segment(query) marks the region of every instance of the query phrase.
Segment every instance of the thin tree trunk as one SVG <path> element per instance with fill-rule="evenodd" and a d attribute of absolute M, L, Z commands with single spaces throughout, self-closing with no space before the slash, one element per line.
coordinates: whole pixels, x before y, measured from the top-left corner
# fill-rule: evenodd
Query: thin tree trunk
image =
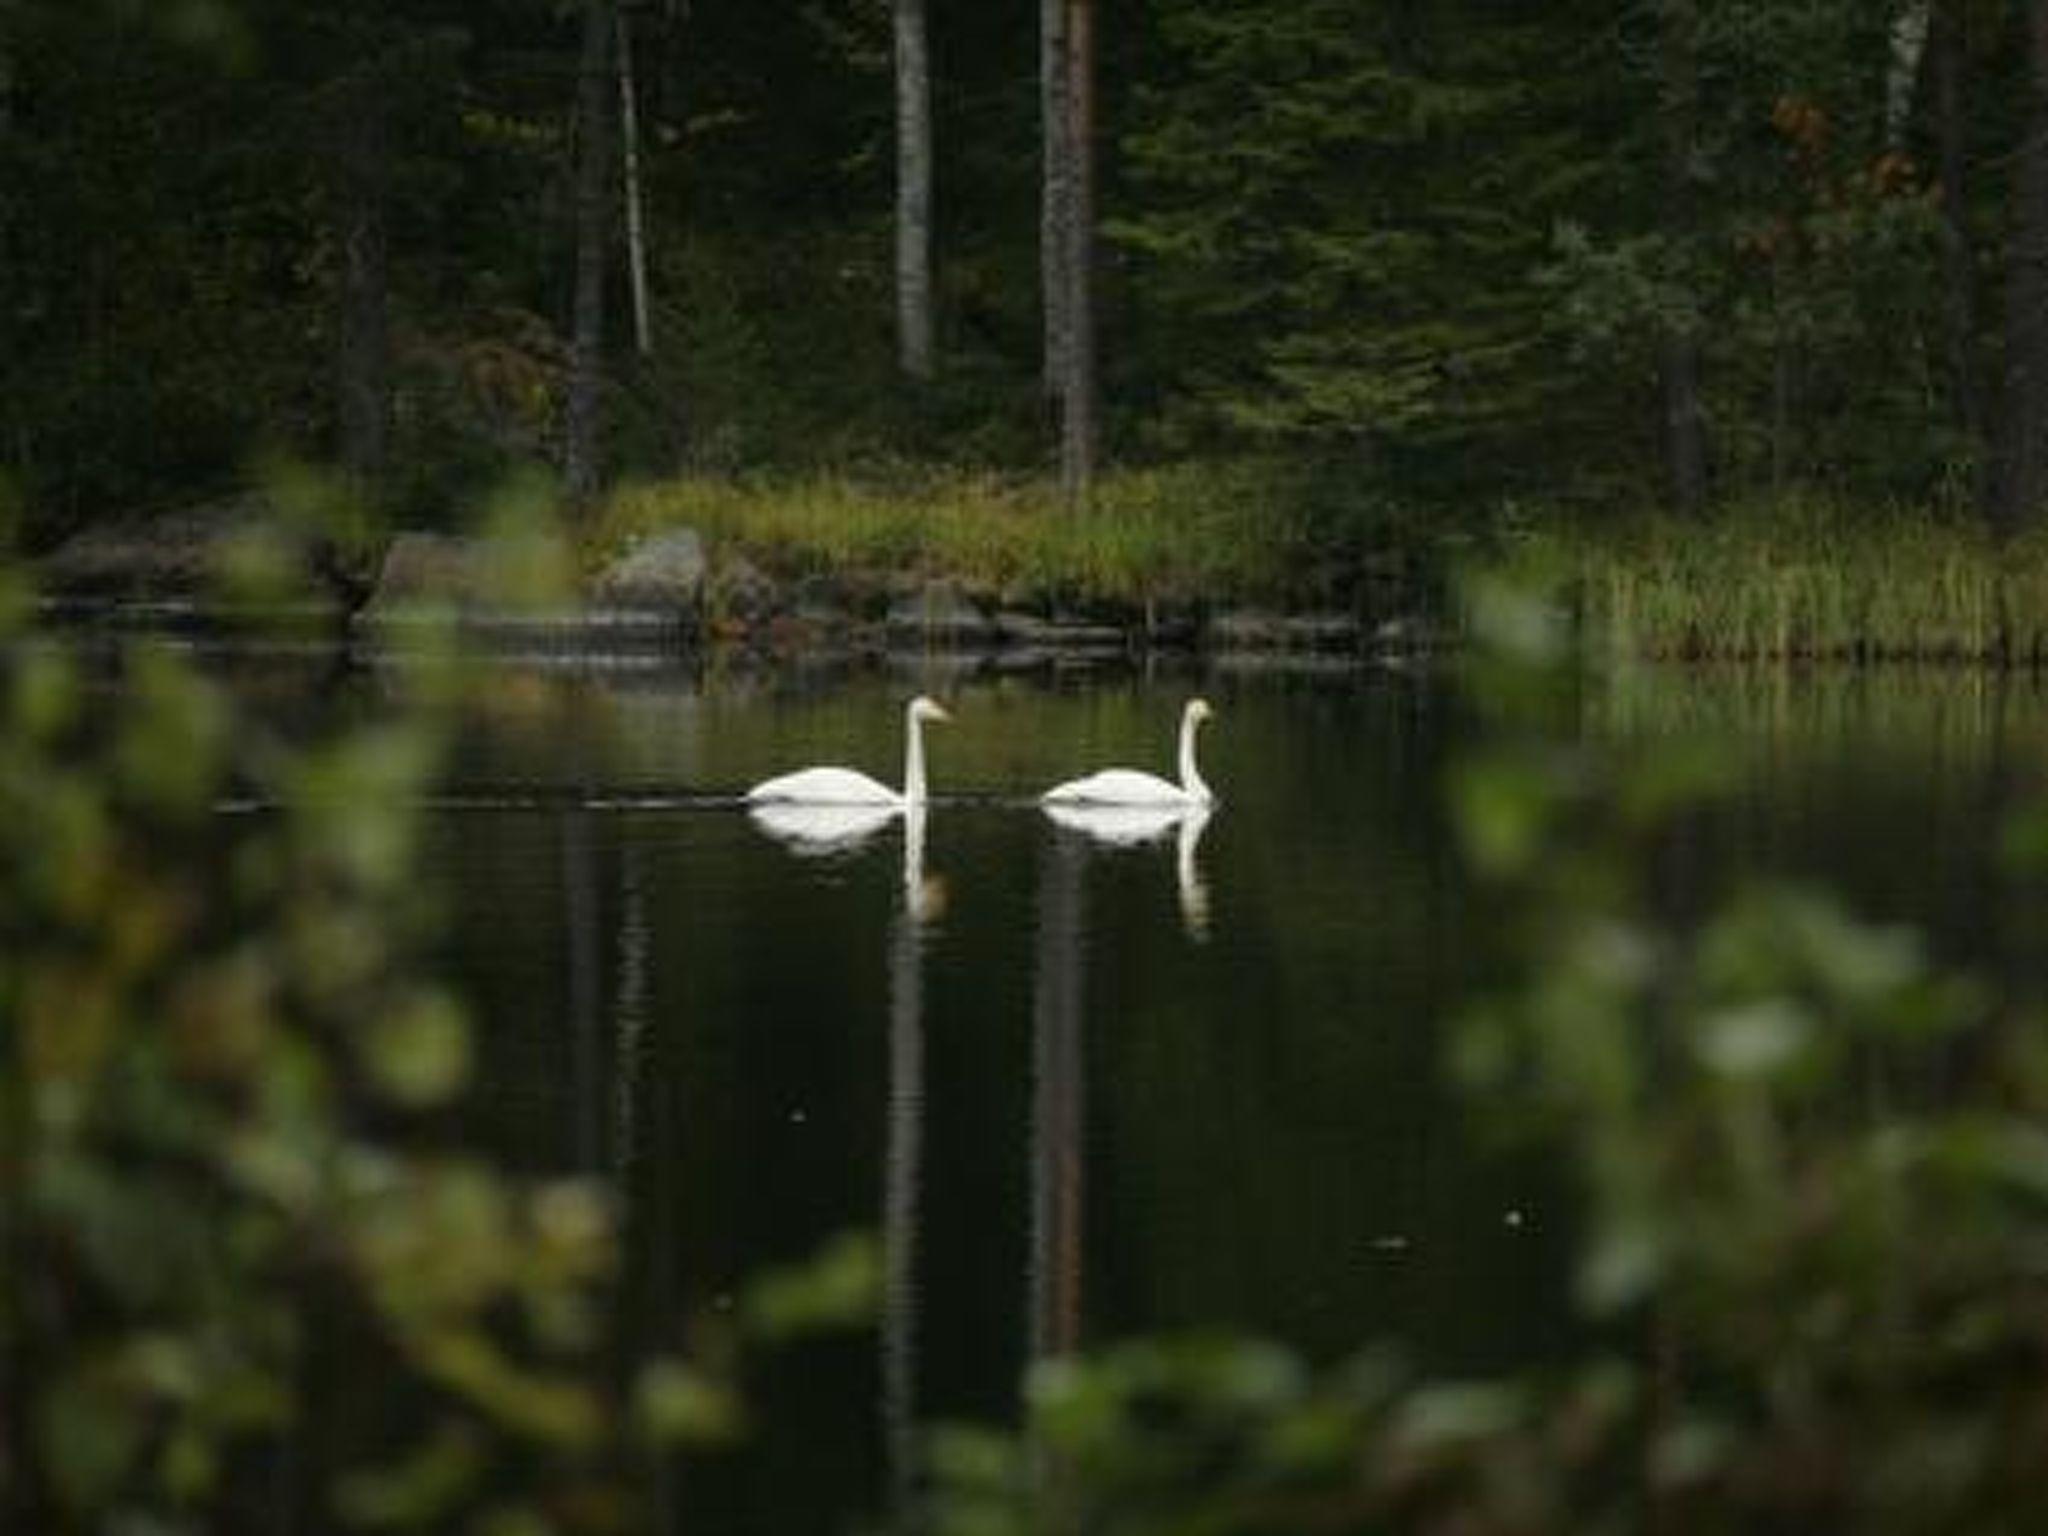
<path fill-rule="evenodd" d="M 1911 121 L 1913 104 L 1930 36 L 1934 0 L 1903 0 L 1894 18 L 1890 38 L 1890 59 L 1886 83 L 1886 144 L 1889 149 L 1902 150 L 1906 144 Z"/>
<path fill-rule="evenodd" d="M 1062 484 L 1069 505 L 1084 506 L 1090 496 L 1097 464 L 1099 428 L 1098 423 L 1095 289 L 1095 141 L 1096 135 L 1095 0 L 1069 0 L 1066 22 L 1069 179 L 1066 254 L 1066 336 L 1063 377 Z"/>
<path fill-rule="evenodd" d="M 1040 248 L 1044 337 L 1042 382 L 1049 420 L 1056 434 L 1061 431 L 1062 401 L 1065 387 L 1070 287 L 1068 268 L 1072 152 L 1069 137 L 1067 0 L 1040 0 L 1041 49 L 1042 173 Z"/>
<path fill-rule="evenodd" d="M 615 40 L 619 87 L 620 137 L 623 161 L 624 201 L 629 277 L 636 351 L 644 358 L 652 355 L 653 345 L 647 274 L 647 261 L 636 86 L 634 75 L 631 24 L 622 10 L 615 17 Z"/>
<path fill-rule="evenodd" d="M 601 482 L 600 445 L 602 418 L 605 270 L 609 255 L 611 150 L 609 107 L 614 98 L 611 51 L 614 0 L 585 0 L 576 110 L 575 267 L 570 377 L 565 426 L 564 477 L 571 500 L 584 505 L 594 498 Z"/>
<path fill-rule="evenodd" d="M 1687 252 L 1695 232 L 1694 163 L 1697 152 L 1698 78 L 1698 0 L 1661 0 L 1660 112 L 1664 139 L 1663 181 L 1665 235 L 1676 250 Z M 1698 337 L 1689 319 L 1667 325 L 1659 344 L 1665 455 L 1672 496 L 1679 510 L 1697 516 L 1705 506 L 1707 486 L 1706 457 Z"/>
<path fill-rule="evenodd" d="M 2031 0 L 2027 107 L 2016 172 L 2006 296 L 2004 391 L 1991 513 L 1994 526 L 2003 534 L 2014 534 L 2036 521 L 2048 496 L 2048 0 Z"/>
<path fill-rule="evenodd" d="M 896 262 L 900 367 L 909 378 L 921 381 L 931 379 L 934 369 L 934 327 L 932 261 L 933 157 L 929 43 L 925 0 L 895 0 L 897 173 Z"/>
<path fill-rule="evenodd" d="M 1967 224 L 1965 189 L 1968 173 L 1967 119 L 1965 110 L 1963 0 L 1937 0 L 1933 13 L 1931 42 L 1942 215 L 1941 259 L 1946 301 L 1946 344 L 1958 423 L 1974 453 L 1981 453 L 1984 433 L 1984 412 L 1976 356 L 1975 262 Z"/>
<path fill-rule="evenodd" d="M 386 214 L 389 164 L 388 115 L 384 84 L 373 65 L 345 85 L 337 96 L 339 226 L 342 262 L 337 354 L 338 414 L 338 456 L 343 473 L 360 494 L 373 494 L 388 469 L 390 422 L 389 246 Z"/>

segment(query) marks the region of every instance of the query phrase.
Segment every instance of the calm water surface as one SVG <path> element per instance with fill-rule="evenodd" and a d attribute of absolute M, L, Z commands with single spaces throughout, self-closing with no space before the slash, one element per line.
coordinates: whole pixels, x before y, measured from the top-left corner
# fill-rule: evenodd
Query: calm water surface
<path fill-rule="evenodd" d="M 673 1346 L 755 1275 L 856 1228 L 880 1235 L 887 1283 L 881 1327 L 780 1353 L 759 1379 L 763 1429 L 741 1455 L 677 1469 L 664 1489 L 681 1529 L 775 1532 L 846 1529 L 886 1509 L 908 1478 L 919 1424 L 1012 1416 L 1018 1377 L 1032 1358 L 1149 1331 L 1225 1328 L 1277 1336 L 1318 1360 L 1391 1336 L 1444 1371 L 1482 1370 L 1542 1357 L 1565 1340 L 1571 1217 L 1554 1172 L 1491 1148 L 1439 1075 L 1459 1001 L 1494 962 L 1440 808 L 1443 771 L 1487 729 L 1450 676 L 1371 669 L 1205 669 L 1012 674 L 963 667 L 771 673 L 695 666 L 570 669 L 480 664 L 455 759 L 431 812 L 427 872 L 440 895 L 442 960 L 471 1003 L 485 1057 L 474 1139 L 520 1165 L 613 1180 L 628 1222 L 627 1317 L 645 1347 Z M 1586 685 L 1559 725 L 1566 733 L 1717 748 L 1736 765 L 1739 795 L 1693 825 L 1673 875 L 1691 901 L 1735 870 L 1826 879 L 1869 915 L 1924 925 L 1950 958 L 2039 971 L 2038 947 L 2006 929 L 1995 847 L 2003 813 L 2042 788 L 2048 704 L 2034 679 L 1947 672 L 1787 675 L 1668 671 Z M 957 717 L 927 737 L 936 800 L 923 819 L 823 847 L 750 817 L 739 793 L 759 777 L 822 761 L 898 776 L 904 699 L 937 693 Z M 1112 763 L 1169 772 L 1179 708 L 1196 691 L 1217 705 L 1202 761 L 1223 802 L 1210 818 L 1134 842 L 1055 826 L 1033 799 L 1048 783 Z M 337 659 L 226 656 L 223 674 L 276 709 L 374 709 L 402 681 Z"/>
<path fill-rule="evenodd" d="M 1487 1149 L 1437 1074 L 1451 1016 L 1484 957 L 1439 808 L 1441 771 L 1479 727 L 1446 679 L 1373 670 L 1004 676 L 996 673 L 737 676 L 658 670 L 567 676 L 505 668 L 489 674 L 433 828 L 431 867 L 447 895 L 447 955 L 481 1022 L 488 1068 L 478 1133 L 520 1161 L 614 1178 L 631 1220 L 631 1315 L 648 1343 L 669 1342 L 763 1266 L 800 1258 L 851 1227 L 882 1235 L 888 1290 L 880 1333 L 802 1347 L 766 1372 L 766 1432 L 743 1457 L 691 1471 L 681 1502 L 738 1530 L 830 1529 L 885 1506 L 906 1475 L 915 1424 L 1009 1414 L 1019 1373 L 1034 1356 L 1148 1331 L 1224 1327 L 1275 1335 L 1320 1358 L 1393 1334 L 1447 1370 L 1481 1369 L 1538 1356 L 1562 1336 L 1570 1221 L 1550 1174 Z M 1875 915 L 1923 922 L 1960 958 L 1996 950 L 1994 830 L 2001 807 L 2033 787 L 2048 717 L 2032 683 L 1945 674 L 1758 680 L 1735 674 L 1666 673 L 1589 689 L 1569 729 L 1717 744 L 1738 761 L 1743 794 L 1704 828 L 1694 879 L 1736 866 L 1831 879 Z M 764 827 L 736 802 L 747 782 L 794 766 L 841 761 L 894 780 L 901 768 L 901 701 L 918 689 L 942 695 L 957 717 L 928 735 L 936 801 L 920 826 L 891 821 L 863 840 L 823 848 Z M 1218 705 L 1203 761 L 1224 802 L 1211 818 L 1133 845 L 1055 826 L 1031 801 L 1046 783 L 1110 762 L 1169 771 L 1177 711 L 1198 690 Z"/>

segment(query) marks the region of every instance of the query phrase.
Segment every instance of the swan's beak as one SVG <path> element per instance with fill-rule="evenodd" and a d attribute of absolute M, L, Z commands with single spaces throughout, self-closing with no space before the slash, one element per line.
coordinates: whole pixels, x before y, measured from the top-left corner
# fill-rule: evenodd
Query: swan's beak
<path fill-rule="evenodd" d="M 950 723 L 954 720 L 951 713 L 935 702 L 928 705 L 927 718 L 938 723 Z"/>

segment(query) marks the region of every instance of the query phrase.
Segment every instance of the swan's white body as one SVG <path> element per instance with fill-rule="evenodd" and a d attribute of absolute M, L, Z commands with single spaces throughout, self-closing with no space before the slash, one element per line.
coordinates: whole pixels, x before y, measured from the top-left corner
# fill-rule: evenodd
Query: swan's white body
<path fill-rule="evenodd" d="M 1180 781 L 1176 783 L 1149 773 L 1123 768 L 1108 769 L 1054 786 L 1040 798 L 1046 805 L 1184 808 L 1212 805 L 1215 798 L 1210 786 L 1202 779 L 1196 762 L 1195 745 L 1197 729 L 1214 714 L 1207 702 L 1199 698 L 1190 701 L 1183 712 L 1179 737 L 1178 761 Z"/>
<path fill-rule="evenodd" d="M 864 773 L 838 766 L 813 767 L 772 778 L 750 788 L 745 798 L 752 807 L 775 804 L 838 807 L 872 807 L 887 810 L 925 804 L 926 777 L 921 726 L 926 721 L 948 721 L 951 716 L 935 702 L 923 696 L 911 700 L 905 711 L 905 769 L 903 790 L 898 791 Z"/>

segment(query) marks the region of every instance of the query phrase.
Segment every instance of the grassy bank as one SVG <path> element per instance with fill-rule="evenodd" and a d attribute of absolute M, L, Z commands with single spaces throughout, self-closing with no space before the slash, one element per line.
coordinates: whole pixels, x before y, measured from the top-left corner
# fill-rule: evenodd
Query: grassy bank
<path fill-rule="evenodd" d="M 1538 539 L 1570 575 L 1584 636 L 1595 650 L 1626 658 L 1755 660 L 2048 662 L 2048 537 L 2036 536 L 1999 545 L 1973 518 L 1915 511 L 1806 502 L 1730 510 L 1701 525 L 1651 517 L 1606 524 L 1581 523 Z"/>
<path fill-rule="evenodd" d="M 907 574 L 951 582 L 1006 602 L 1099 607 L 1260 604 L 1282 608 L 1428 606 L 1437 573 L 1467 562 L 1528 556 L 1564 579 L 1587 651 L 1624 659 L 2048 664 L 2048 533 L 1998 544 L 1970 514 L 1804 500 L 1726 508 L 1698 524 L 1655 515 L 1591 517 L 1544 510 L 1508 516 L 1392 510 L 1340 475 L 1255 460 L 1117 472 L 1105 479 L 1088 513 L 1068 510 L 1048 481 L 913 470 L 775 480 L 689 478 L 627 487 L 610 501 L 592 539 L 596 558 L 640 534 L 683 524 L 699 530 L 717 557 L 741 557 L 780 579 L 819 576 L 884 585 Z"/>
<path fill-rule="evenodd" d="M 692 478 L 627 487 L 610 500 L 593 542 L 600 553 L 640 534 L 680 524 L 696 528 L 715 554 L 739 554 L 777 577 L 890 578 L 907 573 L 946 580 L 1014 602 L 1142 607 L 1153 604 L 1254 602 L 1298 606 L 1349 601 L 1379 520 L 1310 474 L 1235 462 L 1118 472 L 1104 478 L 1087 513 L 1072 511 L 1049 482 L 948 473 L 821 476 L 768 482 Z"/>

